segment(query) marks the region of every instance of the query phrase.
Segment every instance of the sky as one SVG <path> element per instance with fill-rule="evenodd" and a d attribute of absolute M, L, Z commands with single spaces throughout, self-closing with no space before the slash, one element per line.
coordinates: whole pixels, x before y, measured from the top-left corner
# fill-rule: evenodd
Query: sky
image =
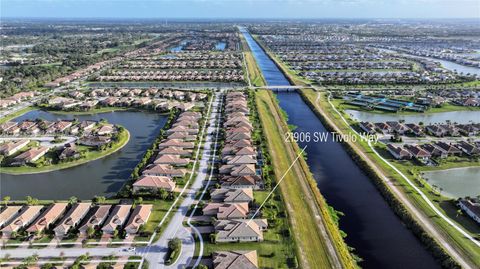
<path fill-rule="evenodd" d="M 0 0 L 0 17 L 72 18 L 233 18 L 281 18 L 285 19 L 298 18 L 480 18 L 480 0 Z"/>

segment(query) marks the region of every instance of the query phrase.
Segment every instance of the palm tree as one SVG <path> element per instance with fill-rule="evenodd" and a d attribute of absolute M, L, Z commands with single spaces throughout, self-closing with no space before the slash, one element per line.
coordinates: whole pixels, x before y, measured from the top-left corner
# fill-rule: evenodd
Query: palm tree
<path fill-rule="evenodd" d="M 5 206 L 7 206 L 8 202 L 12 199 L 11 198 L 10 196 L 4 196 L 3 201 Z"/>

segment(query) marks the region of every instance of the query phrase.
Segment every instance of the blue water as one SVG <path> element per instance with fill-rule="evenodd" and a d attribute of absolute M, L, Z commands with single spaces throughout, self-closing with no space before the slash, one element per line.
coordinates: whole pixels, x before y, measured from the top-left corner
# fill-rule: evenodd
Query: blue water
<path fill-rule="evenodd" d="M 226 46 L 226 43 L 224 42 L 218 42 L 215 46 L 215 50 L 219 50 L 221 51 L 225 50 Z"/>
<path fill-rule="evenodd" d="M 110 123 L 123 125 L 130 133 L 130 140 L 123 148 L 116 152 L 103 158 L 70 168 L 40 174 L 16 175 L 0 174 L 0 196 L 8 195 L 13 199 L 22 199 L 28 195 L 41 199 L 67 199 L 73 195 L 81 199 L 90 199 L 97 195 L 109 196 L 118 192 L 153 141 L 157 136 L 167 120 L 167 116 L 155 113 L 135 112 L 115 112 L 87 115 L 71 115 L 55 114 L 43 111 L 31 111 L 15 119 L 15 121 L 32 120 L 39 118 L 51 121 L 62 119 L 70 120 L 74 118 L 81 120 L 97 120 L 106 119 Z"/>
<path fill-rule="evenodd" d="M 364 268 L 396 268 L 401 269 L 405 268 L 414 269 L 441 268 L 425 249 L 421 243 L 402 223 L 390 208 L 371 181 L 354 162 L 339 143 L 330 140 L 324 143 L 299 143 L 300 147 L 306 146 L 307 162 L 321 192 L 332 207 L 346 214 L 340 221 L 340 228 L 348 234 L 346 241 L 348 245 L 356 249 L 355 253 L 365 260 L 359 265 Z M 282 92 L 277 95 L 281 107 L 288 115 L 288 123 L 297 126 L 297 132 L 327 132 L 322 123 L 305 103 L 297 92 Z M 241 29 L 255 57 L 268 85 L 290 85 L 284 75 L 247 32 Z"/>

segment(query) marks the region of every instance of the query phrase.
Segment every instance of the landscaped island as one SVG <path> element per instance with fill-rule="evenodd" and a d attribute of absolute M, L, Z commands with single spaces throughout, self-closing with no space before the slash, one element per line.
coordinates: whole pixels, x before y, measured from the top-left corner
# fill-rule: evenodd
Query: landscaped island
<path fill-rule="evenodd" d="M 122 126 L 110 124 L 106 121 L 89 121 L 67 120 L 49 121 L 40 119 L 19 122 L 9 121 L 0 125 L 0 157 L 2 173 L 19 174 L 38 173 L 62 169 L 74 166 L 107 156 L 125 146 L 129 139 L 129 132 Z"/>

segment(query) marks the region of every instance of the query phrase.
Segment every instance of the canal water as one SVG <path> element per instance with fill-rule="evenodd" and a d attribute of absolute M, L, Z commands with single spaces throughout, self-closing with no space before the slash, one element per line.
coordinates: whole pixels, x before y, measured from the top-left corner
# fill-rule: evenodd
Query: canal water
<path fill-rule="evenodd" d="M 0 196 L 9 196 L 13 199 L 22 199 L 28 195 L 41 199 L 66 199 L 73 196 L 83 199 L 89 199 L 97 195 L 109 196 L 115 194 L 129 177 L 132 170 L 138 163 L 159 132 L 166 122 L 167 116 L 156 113 L 138 112 L 115 112 L 87 115 L 72 115 L 54 114 L 39 110 L 29 112 L 15 119 L 15 121 L 30 119 L 42 118 L 47 120 L 70 119 L 76 118 L 80 120 L 97 120 L 106 119 L 110 123 L 122 125 L 130 132 L 130 140 L 122 149 L 106 157 L 74 167 L 45 173 L 24 175 L 16 175 L 0 174 Z"/>
<path fill-rule="evenodd" d="M 433 258 L 425 249 L 420 242 L 403 224 L 389 207 L 370 180 L 353 161 L 340 144 L 329 140 L 323 143 L 300 143 L 301 148 L 307 145 L 307 162 L 316 180 L 321 193 L 325 196 L 329 204 L 346 215 L 340 219 L 340 228 L 348 234 L 346 240 L 348 245 L 356 249 L 355 253 L 365 260 L 360 265 L 364 268 L 406 268 L 413 269 L 440 268 Z M 277 95 L 282 109 L 288 114 L 288 123 L 297 126 L 296 132 L 328 132 L 321 122 L 306 104 L 297 92 L 282 92 Z M 255 57 L 268 85 L 291 85 L 278 68 L 246 30 L 241 29 Z"/>

